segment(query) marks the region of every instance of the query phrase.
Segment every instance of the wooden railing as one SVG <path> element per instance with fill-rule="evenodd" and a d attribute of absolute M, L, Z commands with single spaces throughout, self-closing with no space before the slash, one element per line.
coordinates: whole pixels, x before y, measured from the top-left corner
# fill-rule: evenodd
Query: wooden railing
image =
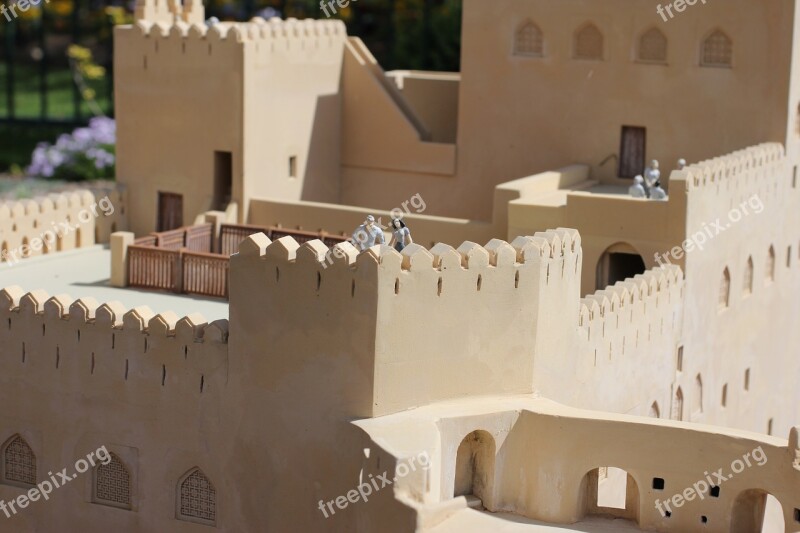
<path fill-rule="evenodd" d="M 196 252 L 212 253 L 213 229 L 213 224 L 204 224 L 186 228 L 185 243 L 185 248 L 191 251 Z"/>
<path fill-rule="evenodd" d="M 216 297 L 228 298 L 229 291 L 228 284 L 228 278 L 230 260 L 227 256 L 197 252 L 182 252 L 183 266 L 183 292 L 188 293 Z"/>
<path fill-rule="evenodd" d="M 301 244 L 319 238 L 329 247 L 346 240 L 345 236 L 333 235 L 322 232 L 314 232 L 247 225 L 223 224 L 220 229 L 219 242 L 220 254 L 211 253 L 214 237 L 211 223 L 147 235 L 138 239 L 127 250 L 128 285 L 132 287 L 167 290 L 173 292 L 227 298 L 229 294 L 229 276 L 230 256 L 238 252 L 239 244 L 252 234 L 263 232 L 273 240 L 290 235 Z"/>
<path fill-rule="evenodd" d="M 167 250 L 154 247 L 131 245 L 128 249 L 128 285 L 134 287 L 169 290 L 169 291 L 180 292 L 181 282 L 181 251 Z"/>

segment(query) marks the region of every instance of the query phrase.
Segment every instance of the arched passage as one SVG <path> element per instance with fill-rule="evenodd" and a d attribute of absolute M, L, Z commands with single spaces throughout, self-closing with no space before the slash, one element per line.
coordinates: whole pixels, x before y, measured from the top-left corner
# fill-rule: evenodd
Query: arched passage
<path fill-rule="evenodd" d="M 596 289 L 601 290 L 620 281 L 634 277 L 635 275 L 645 273 L 646 267 L 643 258 L 632 246 L 626 243 L 618 243 L 609 247 L 601 256 L 598 262 L 596 270 Z"/>
<path fill-rule="evenodd" d="M 494 439 L 488 432 L 481 430 L 476 430 L 465 437 L 459 445 L 456 458 L 456 468 L 454 484 L 454 496 L 473 496 L 481 501 L 484 506 L 488 508 L 487 499 L 491 494 L 493 486 L 496 447 Z"/>
<path fill-rule="evenodd" d="M 772 495 L 760 489 L 752 489 L 741 492 L 735 501 L 731 521 L 731 533 L 782 533 L 786 531 L 784 514 L 781 503 Z"/>
<path fill-rule="evenodd" d="M 638 523 L 640 498 L 638 485 L 633 477 L 627 471 L 613 467 L 601 467 L 588 472 L 584 477 L 582 483 L 582 492 L 585 496 L 584 503 L 584 515 L 608 515 L 632 520 Z"/>

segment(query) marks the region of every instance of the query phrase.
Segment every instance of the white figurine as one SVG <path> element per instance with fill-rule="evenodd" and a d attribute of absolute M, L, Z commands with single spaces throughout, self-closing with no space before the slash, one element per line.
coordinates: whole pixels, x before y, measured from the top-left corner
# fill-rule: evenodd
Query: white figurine
<path fill-rule="evenodd" d="M 392 229 L 392 238 L 390 242 L 390 246 L 394 247 L 399 253 L 407 246 L 413 242 L 409 228 L 406 225 L 401 218 L 396 218 L 391 221 L 390 225 Z"/>
<path fill-rule="evenodd" d="M 677 165 L 677 169 L 679 170 L 683 170 L 686 166 L 687 163 L 685 159 L 682 158 L 678 160 Z"/>
<path fill-rule="evenodd" d="M 660 185 L 656 185 L 655 187 L 650 190 L 650 198 L 653 200 L 663 201 L 667 199 L 667 195 L 663 188 L 662 189 Z"/>
<path fill-rule="evenodd" d="M 648 190 L 660 186 L 660 177 L 659 162 L 656 160 L 652 160 L 649 166 L 645 170 L 644 176 L 646 185 Z"/>
<path fill-rule="evenodd" d="M 636 175 L 634 179 L 634 184 L 629 187 L 629 193 L 631 197 L 638 198 L 646 198 L 647 194 L 643 184 L 645 179 L 640 175 Z"/>
<path fill-rule="evenodd" d="M 354 232 L 351 241 L 354 246 L 360 251 L 364 251 L 377 244 L 385 244 L 385 239 L 383 231 L 379 226 L 375 224 L 375 219 L 372 215 L 368 215 L 364 223 L 357 228 Z"/>

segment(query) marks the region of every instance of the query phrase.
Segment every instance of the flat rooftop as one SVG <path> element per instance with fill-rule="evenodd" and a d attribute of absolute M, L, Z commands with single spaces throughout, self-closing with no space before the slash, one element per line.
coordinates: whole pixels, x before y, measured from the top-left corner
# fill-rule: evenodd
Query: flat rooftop
<path fill-rule="evenodd" d="M 13 265 L 0 262 L 0 288 L 18 284 L 26 292 L 38 289 L 44 289 L 49 295 L 68 294 L 75 300 L 85 297 L 94 297 L 100 304 L 112 301 L 120 301 L 126 309 L 147 305 L 155 313 L 173 311 L 180 317 L 199 312 L 209 321 L 228 318 L 229 306 L 226 300 L 130 288 L 117 288 L 109 285 L 111 256 L 108 246 L 96 246 L 45 255 L 22 260 Z"/>

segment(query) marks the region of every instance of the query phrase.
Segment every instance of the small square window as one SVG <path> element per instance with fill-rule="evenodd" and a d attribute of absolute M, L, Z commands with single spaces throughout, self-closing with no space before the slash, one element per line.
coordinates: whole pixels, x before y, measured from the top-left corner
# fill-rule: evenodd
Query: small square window
<path fill-rule="evenodd" d="M 710 490 L 709 495 L 715 498 L 719 498 L 720 492 L 720 487 L 718 486 L 712 486 Z"/>
<path fill-rule="evenodd" d="M 652 485 L 654 490 L 664 490 L 665 486 L 665 482 L 663 478 L 653 478 L 653 483 Z"/>
<path fill-rule="evenodd" d="M 289 177 L 292 178 L 296 178 L 297 176 L 297 157 L 295 156 L 290 156 L 289 159 Z"/>
<path fill-rule="evenodd" d="M 666 511 L 665 516 L 666 518 L 670 518 L 672 515 L 672 513 L 670 511 Z"/>
<path fill-rule="evenodd" d="M 701 523 L 706 524 L 708 523 L 708 519 L 707 516 L 703 515 L 702 517 L 701 515 Z"/>

